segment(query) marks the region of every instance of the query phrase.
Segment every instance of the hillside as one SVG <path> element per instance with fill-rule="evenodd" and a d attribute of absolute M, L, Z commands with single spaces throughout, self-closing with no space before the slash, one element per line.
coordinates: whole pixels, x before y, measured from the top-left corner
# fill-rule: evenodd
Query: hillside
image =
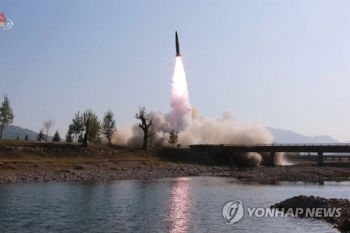
<path fill-rule="evenodd" d="M 35 140 L 37 133 L 31 130 L 22 128 L 18 126 L 12 125 L 10 125 L 4 129 L 3 136 L 2 138 L 5 139 L 16 139 L 17 135 L 22 141 L 25 137 L 26 134 L 27 136 L 28 134 L 29 140 Z"/>
<path fill-rule="evenodd" d="M 340 143 L 339 141 L 331 137 L 326 135 L 311 137 L 302 135 L 289 130 L 277 129 L 269 127 L 266 128 L 273 134 L 275 143 Z"/>
<path fill-rule="evenodd" d="M 3 135 L 2 139 L 16 139 L 18 135 L 20 139 L 20 140 L 24 140 L 26 134 L 27 136 L 28 134 L 29 140 L 35 140 L 38 133 L 28 129 L 13 125 L 10 125 L 4 129 Z M 49 136 L 49 140 L 51 140 L 53 136 Z"/>

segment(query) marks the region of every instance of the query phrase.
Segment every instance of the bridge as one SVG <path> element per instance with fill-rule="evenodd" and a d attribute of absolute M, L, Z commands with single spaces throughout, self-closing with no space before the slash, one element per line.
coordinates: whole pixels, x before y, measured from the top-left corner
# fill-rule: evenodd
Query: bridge
<path fill-rule="evenodd" d="M 232 144 L 221 144 L 217 145 L 213 144 L 195 144 L 190 146 L 191 149 L 201 152 L 209 152 L 216 148 L 224 149 L 224 150 L 232 152 L 261 152 L 270 153 L 270 160 L 266 163 L 271 166 L 275 165 L 275 154 L 278 152 L 307 152 L 317 153 L 318 157 L 318 165 L 324 165 L 324 159 L 327 159 L 327 157 L 342 157 L 340 156 L 325 156 L 324 153 L 350 153 L 350 144 L 258 144 L 254 145 Z M 343 157 L 350 158 L 349 156 L 341 156 Z"/>

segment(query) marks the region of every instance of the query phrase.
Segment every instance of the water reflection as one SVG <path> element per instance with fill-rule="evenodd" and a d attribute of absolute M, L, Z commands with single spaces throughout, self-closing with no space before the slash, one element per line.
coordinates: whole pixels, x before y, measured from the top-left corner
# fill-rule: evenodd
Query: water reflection
<path fill-rule="evenodd" d="M 172 182 L 170 196 L 170 212 L 167 219 L 171 224 L 169 231 L 173 233 L 182 232 L 186 232 L 188 229 L 188 224 L 190 215 L 190 211 L 189 188 L 189 177 L 178 178 Z"/>

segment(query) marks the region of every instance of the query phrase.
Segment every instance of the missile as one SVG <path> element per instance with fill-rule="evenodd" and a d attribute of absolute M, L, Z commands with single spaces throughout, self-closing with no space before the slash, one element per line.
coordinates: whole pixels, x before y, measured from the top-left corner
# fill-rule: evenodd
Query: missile
<path fill-rule="evenodd" d="M 180 56 L 179 57 L 181 56 L 180 51 L 178 37 L 177 30 L 175 34 L 176 46 L 176 57 Z"/>

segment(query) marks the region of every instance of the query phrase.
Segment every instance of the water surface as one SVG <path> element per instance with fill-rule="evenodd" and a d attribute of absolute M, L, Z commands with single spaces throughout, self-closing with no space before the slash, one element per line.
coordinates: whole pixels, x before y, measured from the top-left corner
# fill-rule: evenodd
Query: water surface
<path fill-rule="evenodd" d="M 273 185 L 244 183 L 238 183 L 234 178 L 224 177 L 211 177 L 201 176 L 163 179 L 104 182 L 6 184 L 0 185 L 0 232 L 7 232 L 270 232 L 337 232 L 331 225 L 320 220 L 292 218 L 248 218 L 246 213 L 244 218 L 239 222 L 233 225 L 226 225 L 222 216 L 222 208 L 226 202 L 233 200 L 241 200 L 245 207 L 266 207 L 296 195 L 316 195 L 328 198 L 347 198 L 350 190 L 350 182 L 326 182 L 322 185 L 315 183 L 307 183 L 299 182 L 295 183 L 281 182 Z"/>

